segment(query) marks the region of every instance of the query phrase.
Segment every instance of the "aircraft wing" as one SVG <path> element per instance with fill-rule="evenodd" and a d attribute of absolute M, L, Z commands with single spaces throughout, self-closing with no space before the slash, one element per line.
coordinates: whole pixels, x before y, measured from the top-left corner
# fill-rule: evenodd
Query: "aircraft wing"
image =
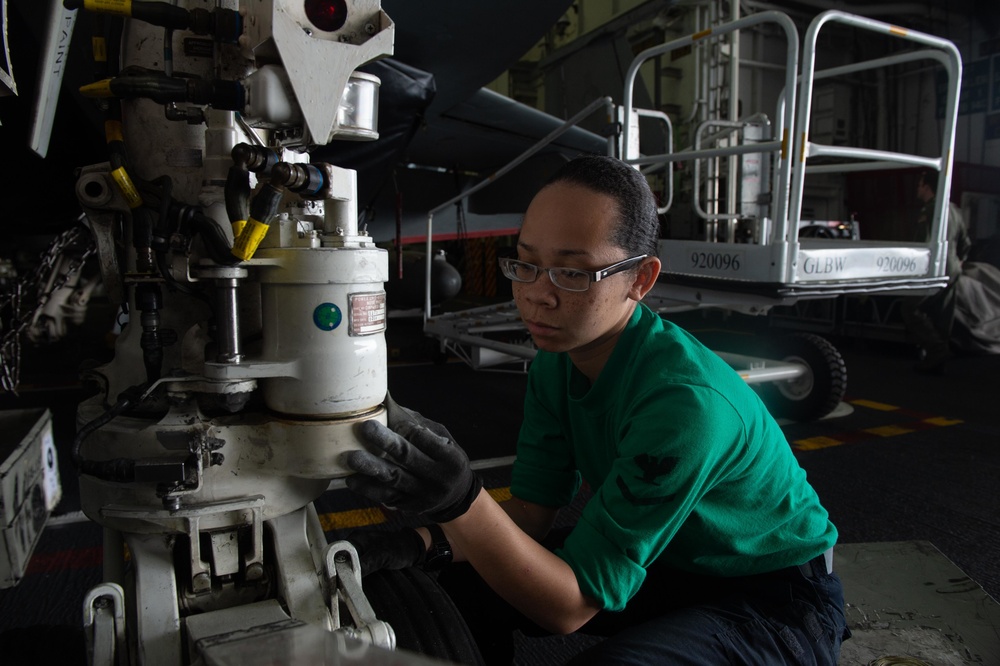
<path fill-rule="evenodd" d="M 380 241 L 400 235 L 411 242 L 425 237 L 426 213 L 499 169 L 563 124 L 562 120 L 483 87 L 517 62 L 571 6 L 571 0 L 524 0 L 469 2 L 465 0 L 440 0 L 430 3 L 415 3 L 409 0 L 383 0 L 383 7 L 397 25 L 394 56 L 362 68 L 380 77 L 379 140 L 372 143 L 336 142 L 312 151 L 313 159 L 329 161 L 358 171 L 359 209 L 365 210 L 369 232 Z M 470 233 L 506 233 L 516 226 L 528 201 L 558 164 L 582 152 L 607 152 L 606 139 L 582 128 L 572 128 L 528 161 L 468 201 L 463 220 L 457 212 L 441 212 L 441 229 L 459 229 L 464 223 Z"/>

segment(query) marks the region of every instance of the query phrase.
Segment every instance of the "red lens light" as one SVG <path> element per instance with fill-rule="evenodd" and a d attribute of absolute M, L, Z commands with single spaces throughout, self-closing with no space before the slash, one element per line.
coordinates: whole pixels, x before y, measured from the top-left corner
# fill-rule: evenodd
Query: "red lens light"
<path fill-rule="evenodd" d="M 305 13 L 310 22 L 318 29 L 327 32 L 335 32 L 344 26 L 348 14 L 346 0 L 304 0 Z"/>

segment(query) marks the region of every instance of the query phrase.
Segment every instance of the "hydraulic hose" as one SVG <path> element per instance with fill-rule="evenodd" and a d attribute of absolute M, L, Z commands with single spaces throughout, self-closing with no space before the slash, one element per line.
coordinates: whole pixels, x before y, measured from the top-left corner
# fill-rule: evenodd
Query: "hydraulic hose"
<path fill-rule="evenodd" d="M 169 77 L 159 74 L 131 74 L 106 79 L 82 86 L 79 90 L 82 96 L 99 99 L 117 98 L 122 99 L 146 98 L 161 104 L 183 102 L 204 105 L 209 105 L 218 110 L 242 111 L 246 104 L 246 94 L 244 86 L 240 82 L 219 79 L 209 80 Z"/>
<path fill-rule="evenodd" d="M 140 347 L 143 352 L 143 361 L 145 366 L 147 381 L 151 383 L 156 381 L 161 377 L 163 358 L 163 348 L 168 341 L 164 337 L 161 328 L 161 320 L 160 311 L 162 307 L 162 296 L 158 285 L 149 283 L 142 283 L 136 286 L 136 308 L 140 314 L 140 322 L 142 329 L 140 340 Z"/>
<path fill-rule="evenodd" d="M 134 0 L 130 2 L 113 3 L 99 0 L 64 0 L 63 5 L 68 9 L 77 10 L 82 8 L 91 12 L 112 14 L 141 21 L 171 30 L 186 30 L 198 35 L 210 35 L 217 41 L 227 43 L 236 43 L 242 31 L 242 18 L 238 11 L 224 8 L 215 8 L 211 10 L 200 8 L 186 9 L 172 3 Z"/>
<path fill-rule="evenodd" d="M 224 197 L 227 214 L 231 224 L 234 239 L 238 238 L 246 224 L 249 213 L 249 202 L 251 190 L 249 172 L 246 168 L 239 165 L 233 165 L 229 169 L 224 190 Z"/>
<path fill-rule="evenodd" d="M 228 238 L 216 222 L 199 211 L 192 211 L 190 218 L 192 229 L 200 235 L 204 241 L 210 258 L 217 264 L 228 266 L 240 263 L 242 259 L 234 255 Z"/>
<path fill-rule="evenodd" d="M 232 250 L 232 254 L 241 260 L 249 260 L 254 254 L 267 232 L 271 221 L 276 215 L 283 193 L 282 189 L 270 182 L 263 184 L 251 203 L 250 214 L 246 227 L 234 243 Z"/>
<path fill-rule="evenodd" d="M 85 460 L 82 455 L 82 445 L 85 439 L 94 432 L 108 423 L 116 417 L 133 409 L 140 402 L 148 384 L 131 387 L 122 393 L 116 403 L 99 416 L 81 427 L 74 439 L 72 451 L 72 458 L 80 473 L 110 481 L 127 482 L 134 480 L 135 459 L 120 458 L 104 461 Z"/>

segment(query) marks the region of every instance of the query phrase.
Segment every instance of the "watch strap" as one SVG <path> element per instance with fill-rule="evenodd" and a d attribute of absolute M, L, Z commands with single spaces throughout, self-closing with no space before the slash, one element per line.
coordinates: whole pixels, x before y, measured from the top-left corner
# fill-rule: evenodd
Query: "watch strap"
<path fill-rule="evenodd" d="M 432 571 L 437 570 L 452 562 L 453 558 L 453 554 L 450 543 L 444 533 L 443 529 L 437 524 L 431 524 L 426 526 L 430 534 L 431 539 L 431 543 L 425 555 L 423 566 L 425 570 Z"/>

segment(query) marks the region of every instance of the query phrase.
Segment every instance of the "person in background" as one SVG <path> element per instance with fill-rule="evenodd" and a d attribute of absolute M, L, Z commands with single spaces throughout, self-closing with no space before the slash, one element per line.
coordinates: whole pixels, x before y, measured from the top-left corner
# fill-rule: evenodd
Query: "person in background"
<path fill-rule="evenodd" d="M 445 427 L 388 400 L 388 428 L 371 419 L 358 427 L 370 450 L 344 453 L 348 487 L 375 502 L 420 516 L 428 525 L 414 529 L 352 533 L 364 571 L 454 560 L 437 575 L 465 616 L 487 663 L 511 663 L 513 628 L 532 634 L 581 632 L 606 637 L 572 659 L 573 664 L 836 664 L 847 631 L 842 586 L 832 564 L 837 531 L 774 419 L 739 375 L 688 333 L 662 318 L 642 302 L 661 272 L 657 252 L 659 227 L 654 196 L 639 171 L 612 157 L 585 156 L 567 162 L 535 196 L 524 215 L 515 258 L 500 260 L 521 316 L 539 351 L 530 368 L 509 501 L 494 502 Z M 571 503 L 585 481 L 592 494 L 568 534 L 552 530 L 560 509 Z"/>
<path fill-rule="evenodd" d="M 947 362 L 951 356 L 950 341 L 955 314 L 956 294 L 955 286 L 962 272 L 962 265 L 969 253 L 971 246 L 967 225 L 961 213 L 955 204 L 949 201 L 946 206 L 948 251 L 946 263 L 946 274 L 949 279 L 947 286 L 926 297 L 904 300 L 902 313 L 908 333 L 921 349 L 922 357 L 914 367 L 919 372 L 929 374 L 943 374 Z M 918 216 L 915 240 L 922 243 L 930 242 L 938 180 L 938 171 L 922 171 L 918 180 L 917 197 L 922 205 Z"/>

